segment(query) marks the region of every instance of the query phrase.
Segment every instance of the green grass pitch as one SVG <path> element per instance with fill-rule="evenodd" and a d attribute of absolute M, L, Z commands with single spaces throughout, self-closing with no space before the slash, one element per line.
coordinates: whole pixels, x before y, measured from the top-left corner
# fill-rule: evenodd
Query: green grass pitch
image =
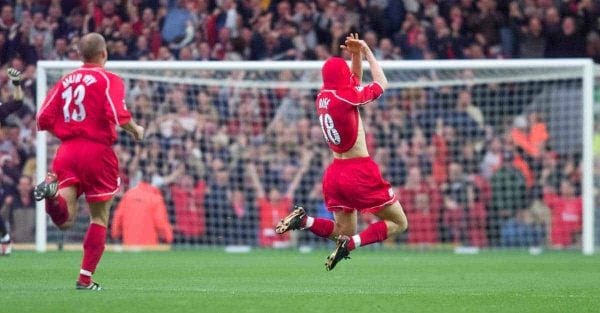
<path fill-rule="evenodd" d="M 457 255 L 441 252 L 419 253 L 396 250 L 365 250 L 352 252 L 352 259 L 342 261 L 334 271 L 325 272 L 324 261 L 328 251 L 320 250 L 305 255 L 295 251 L 280 251 L 260 250 L 245 254 L 229 254 L 215 250 L 126 253 L 105 253 L 95 278 L 106 289 L 98 293 L 73 290 L 80 259 L 80 252 L 50 252 L 43 254 L 16 251 L 12 256 L 0 258 L 0 312 L 87 312 L 263 312 L 345 312 L 600 312 L 600 255 L 587 257 L 575 252 L 548 252 L 538 256 L 532 256 L 523 251 L 485 252 L 478 255 Z"/>

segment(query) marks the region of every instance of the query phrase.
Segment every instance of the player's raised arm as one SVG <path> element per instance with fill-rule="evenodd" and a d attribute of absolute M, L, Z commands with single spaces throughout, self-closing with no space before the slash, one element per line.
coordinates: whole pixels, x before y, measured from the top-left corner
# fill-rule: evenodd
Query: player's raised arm
<path fill-rule="evenodd" d="M 371 73 L 374 81 L 378 83 L 384 91 L 387 88 L 388 82 L 386 77 L 381 67 L 378 63 L 374 55 L 364 40 L 360 40 L 362 53 L 364 54 L 370 66 Z"/>
<path fill-rule="evenodd" d="M 340 45 L 340 48 L 347 51 L 351 54 L 351 70 L 352 74 L 356 77 L 359 83 L 362 81 L 362 52 L 361 54 L 362 46 L 357 32 L 348 36 L 347 35 L 344 45 Z"/>

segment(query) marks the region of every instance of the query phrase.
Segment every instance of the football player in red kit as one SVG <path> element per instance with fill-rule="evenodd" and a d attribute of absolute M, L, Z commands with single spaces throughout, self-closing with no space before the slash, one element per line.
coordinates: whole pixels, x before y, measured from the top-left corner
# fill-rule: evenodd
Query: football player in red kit
<path fill-rule="evenodd" d="M 91 279 L 103 253 L 110 208 L 114 194 L 119 190 L 120 182 L 118 175 L 118 160 L 111 146 L 115 143 L 117 137 L 116 126 L 120 126 L 131 134 L 137 140 L 143 139 L 144 129 L 133 121 L 125 105 L 125 88 L 123 82 L 119 76 L 103 69 L 108 55 L 104 38 L 98 33 L 89 33 L 81 38 L 79 45 L 79 52 L 84 65 L 61 78 L 47 96 L 37 118 L 38 129 L 49 131 L 61 140 L 52 165 L 53 173 L 48 174 L 45 181 L 36 186 L 34 193 L 37 201 L 46 200 L 46 211 L 58 228 L 64 230 L 73 225 L 77 212 L 77 199 L 84 193 L 90 208 L 91 221 L 83 242 L 83 258 L 76 288 L 84 290 L 101 290 L 100 285 Z"/>
<path fill-rule="evenodd" d="M 290 230 L 307 229 L 318 236 L 337 240 L 337 246 L 331 255 L 327 258 L 326 269 L 331 271 L 341 259 L 348 258 L 349 252 L 356 248 L 385 240 L 389 235 L 405 231 L 408 225 L 407 219 L 389 183 L 383 179 L 376 163 L 370 158 L 367 148 L 364 129 L 358 108 L 380 97 L 387 85 L 387 80 L 368 45 L 355 34 L 347 37 L 342 48 L 351 53 L 352 60 L 350 69 L 344 59 L 336 57 L 329 58 L 322 67 L 323 87 L 318 95 L 315 103 L 319 120 L 325 139 L 333 153 L 333 161 L 325 171 L 323 179 L 323 194 L 326 206 L 334 215 L 335 221 L 327 219 L 308 216 L 303 207 L 298 207 L 277 225 L 276 232 L 281 234 Z M 357 234 L 357 212 L 374 214 L 382 220 L 368 226 L 365 230 Z M 363 54 L 370 65 L 373 82 L 361 86 Z"/>

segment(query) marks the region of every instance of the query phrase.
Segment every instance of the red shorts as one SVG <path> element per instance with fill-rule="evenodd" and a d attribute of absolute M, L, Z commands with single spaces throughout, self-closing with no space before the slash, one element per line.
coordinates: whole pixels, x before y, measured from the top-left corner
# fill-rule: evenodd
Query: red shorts
<path fill-rule="evenodd" d="M 58 149 L 53 164 L 53 170 L 58 177 L 59 185 L 59 189 L 76 185 L 77 189 L 78 195 L 85 194 L 87 202 L 101 202 L 110 200 L 119 189 L 120 183 L 118 168 L 118 160 L 111 146 L 82 140 L 72 140 L 63 142 Z"/>
<path fill-rule="evenodd" d="M 325 203 L 329 211 L 337 211 L 341 210 L 348 213 L 358 210 L 362 213 L 374 213 L 395 202 L 396 198 L 390 183 L 383 179 L 377 164 L 369 157 L 346 159 L 334 159 L 333 163 L 328 167 L 324 174 L 323 181 L 323 192 Z"/>

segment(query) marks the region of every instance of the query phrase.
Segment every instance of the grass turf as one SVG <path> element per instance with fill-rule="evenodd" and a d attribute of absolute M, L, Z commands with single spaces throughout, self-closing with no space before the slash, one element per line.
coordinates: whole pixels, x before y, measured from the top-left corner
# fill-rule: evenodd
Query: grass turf
<path fill-rule="evenodd" d="M 455 255 L 447 253 L 420 253 L 386 250 L 376 251 L 372 250 L 354 251 L 352 260 L 344 260 L 331 273 L 324 270 L 325 250 L 304 254 L 293 251 L 254 251 L 248 254 L 227 254 L 220 251 L 188 251 L 127 253 L 105 253 L 95 278 L 106 289 L 99 293 L 73 290 L 80 259 L 80 252 L 49 252 L 45 254 L 18 251 L 11 256 L 0 258 L 0 312 L 207 312 L 448 312 L 598 312 L 600 305 L 600 255 L 586 257 L 574 252 L 550 252 L 533 257 L 523 252 L 487 252 L 476 255 Z"/>

